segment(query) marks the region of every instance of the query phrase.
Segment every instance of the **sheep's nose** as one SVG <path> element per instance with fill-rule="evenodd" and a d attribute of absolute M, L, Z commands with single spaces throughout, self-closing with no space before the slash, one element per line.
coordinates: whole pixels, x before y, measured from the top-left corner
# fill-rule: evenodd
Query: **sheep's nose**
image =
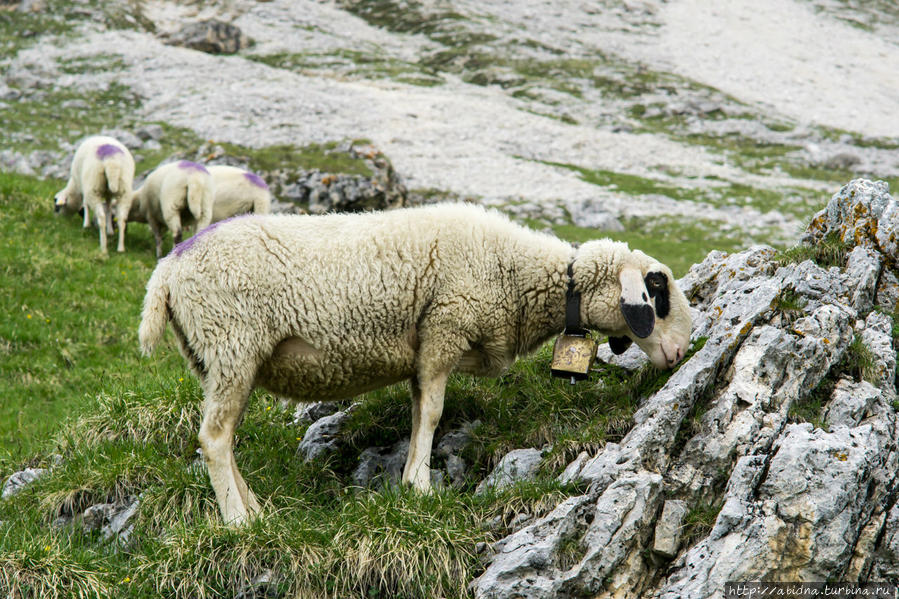
<path fill-rule="evenodd" d="M 675 347 L 675 354 L 674 358 L 668 359 L 668 363 L 672 366 L 680 361 L 683 357 L 684 353 L 682 348 L 678 344 Z"/>

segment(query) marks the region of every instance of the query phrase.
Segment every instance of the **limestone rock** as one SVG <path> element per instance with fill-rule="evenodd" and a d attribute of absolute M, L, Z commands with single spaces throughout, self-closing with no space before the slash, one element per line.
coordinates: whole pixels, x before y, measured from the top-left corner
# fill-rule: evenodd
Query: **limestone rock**
<path fill-rule="evenodd" d="M 253 42 L 237 26 L 213 19 L 203 21 L 186 25 L 167 40 L 170 45 L 181 46 L 213 54 L 233 54 L 250 46 Z"/>
<path fill-rule="evenodd" d="M 481 493 L 490 488 L 500 490 L 520 480 L 527 480 L 533 478 L 542 460 L 543 452 L 537 449 L 531 448 L 527 449 L 518 449 L 511 451 L 503 457 L 493 470 L 477 487 L 476 492 Z"/>
<path fill-rule="evenodd" d="M 307 461 L 312 461 L 336 450 L 339 440 L 338 434 L 341 426 L 349 416 L 348 411 L 340 411 L 316 420 L 306 431 L 303 438 L 298 447 L 298 453 Z"/>
<path fill-rule="evenodd" d="M 679 500 L 668 500 L 664 504 L 660 518 L 656 525 L 653 546 L 653 551 L 667 558 L 672 558 L 676 555 L 681 541 L 683 521 L 689 509 L 685 501 Z"/>
<path fill-rule="evenodd" d="M 24 487 L 40 478 L 47 473 L 47 469 L 37 468 L 26 468 L 25 470 L 14 473 L 5 481 L 0 498 L 5 499 L 14 495 L 21 491 Z"/>
<path fill-rule="evenodd" d="M 857 180 L 842 189 L 808 227 L 811 243 L 835 231 L 851 246 L 844 267 L 823 267 L 810 260 L 794 264 L 778 262 L 774 249 L 760 245 L 732 255 L 714 251 L 679 282 L 696 309 L 693 338 L 704 343 L 634 415 L 634 426 L 618 443 L 607 443 L 596 455 L 580 454 L 561 474 L 560 481 L 588 483 L 587 493 L 563 501 L 556 509 L 496 543 L 483 574 L 472 585 L 476 597 L 721 597 L 725 581 L 754 580 L 895 580 L 899 571 L 899 518 L 893 499 L 899 491 L 899 426 L 896 408 L 896 361 L 891 318 L 876 308 L 893 276 L 896 205 L 883 184 Z M 702 506 L 709 515 L 708 533 L 683 548 L 671 530 L 683 511 Z M 843 368 L 856 338 L 872 358 L 863 373 L 868 381 L 856 381 Z M 800 421 L 806 417 L 827 427 Z"/>
<path fill-rule="evenodd" d="M 355 486 L 366 487 L 378 483 L 382 485 L 396 484 L 400 482 L 408 453 L 409 439 L 404 439 L 388 447 L 373 447 L 365 449 L 359 457 L 359 462 L 351 477 Z"/>
<path fill-rule="evenodd" d="M 308 424 L 316 422 L 322 418 L 333 414 L 339 410 L 338 402 L 310 402 L 297 405 L 294 415 L 293 424 Z"/>

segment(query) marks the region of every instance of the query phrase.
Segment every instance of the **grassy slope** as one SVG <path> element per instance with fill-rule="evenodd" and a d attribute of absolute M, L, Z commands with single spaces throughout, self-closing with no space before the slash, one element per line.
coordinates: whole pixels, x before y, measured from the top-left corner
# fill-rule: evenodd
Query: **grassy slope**
<path fill-rule="evenodd" d="M 266 505 L 267 518 L 239 532 L 223 526 L 203 467 L 195 465 L 200 392 L 167 334 L 165 345 L 150 359 L 138 356 L 136 332 L 144 286 L 154 265 L 151 236 L 143 224 L 130 227 L 125 255 L 99 256 L 96 230 L 82 231 L 79 218 L 56 218 L 50 200 L 59 183 L 0 173 L 0 223 L 4 288 L 0 326 L 0 394 L 0 480 L 25 465 L 49 467 L 53 453 L 64 458 L 51 474 L 0 506 L 0 592 L 16 590 L 26 597 L 172 597 L 233 596 L 257 575 L 272 570 L 279 589 L 298 596 L 381 597 L 466 596 L 466 584 L 481 569 L 475 546 L 507 534 L 506 526 L 519 512 L 542 514 L 579 489 L 559 486 L 553 479 L 565 463 L 581 449 L 592 449 L 626 432 L 639 399 L 658 388 L 669 376 L 648 367 L 632 376 L 610 366 L 594 382 L 572 387 L 548 376 L 548 346 L 497 380 L 453 376 L 438 436 L 468 420 L 482 420 L 464 454 L 475 475 L 463 489 L 442 491 L 428 497 L 397 490 L 373 491 L 350 488 L 350 475 L 362 449 L 406 437 L 410 433 L 408 395 L 404 385 L 373 392 L 347 425 L 345 448 L 328 461 L 305 464 L 294 455 L 303 432 L 267 393 L 256 391 L 236 440 L 237 460 L 248 481 Z M 499 494 L 473 495 L 476 482 L 508 449 L 554 443 L 539 479 Z M 79 516 L 87 506 L 141 493 L 135 544 L 123 550 L 82 528 Z M 71 524 L 51 526 L 57 515 L 76 517 Z"/>

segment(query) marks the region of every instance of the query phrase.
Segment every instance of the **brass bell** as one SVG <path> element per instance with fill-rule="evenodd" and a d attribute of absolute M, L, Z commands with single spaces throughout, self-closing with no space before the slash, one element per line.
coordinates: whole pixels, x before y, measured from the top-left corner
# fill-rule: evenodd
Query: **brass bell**
<path fill-rule="evenodd" d="M 572 384 L 579 380 L 587 379 L 596 355 L 597 345 L 595 341 L 584 335 L 561 334 L 557 339 L 554 345 L 551 367 L 551 374 L 556 377 L 569 378 Z"/>

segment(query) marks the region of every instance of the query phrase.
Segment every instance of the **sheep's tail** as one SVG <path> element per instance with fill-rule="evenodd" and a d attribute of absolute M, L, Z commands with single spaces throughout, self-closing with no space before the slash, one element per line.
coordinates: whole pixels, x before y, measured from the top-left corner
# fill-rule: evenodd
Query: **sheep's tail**
<path fill-rule="evenodd" d="M 267 191 L 266 193 L 257 195 L 254 199 L 253 214 L 269 214 L 271 210 L 270 206 L 271 202 L 271 196 Z"/>
<path fill-rule="evenodd" d="M 122 166 L 120 161 L 115 159 L 110 160 L 106 160 L 103 162 L 103 166 L 107 181 L 107 187 L 112 194 L 117 195 L 124 190 L 123 185 Z"/>
<path fill-rule="evenodd" d="M 167 268 L 167 261 L 163 260 L 157 266 L 147 285 L 147 290 L 143 305 L 142 318 L 139 329 L 139 339 L 141 351 L 145 355 L 150 355 L 162 339 L 167 324 L 170 317 L 170 312 L 168 304 L 169 296 L 169 288 L 164 279 Z"/>
<path fill-rule="evenodd" d="M 207 182 L 209 177 L 205 180 L 200 177 L 190 177 L 188 181 L 187 190 L 187 199 L 188 207 L 190 211 L 197 223 L 197 231 L 210 224 L 212 216 L 212 192 Z"/>

